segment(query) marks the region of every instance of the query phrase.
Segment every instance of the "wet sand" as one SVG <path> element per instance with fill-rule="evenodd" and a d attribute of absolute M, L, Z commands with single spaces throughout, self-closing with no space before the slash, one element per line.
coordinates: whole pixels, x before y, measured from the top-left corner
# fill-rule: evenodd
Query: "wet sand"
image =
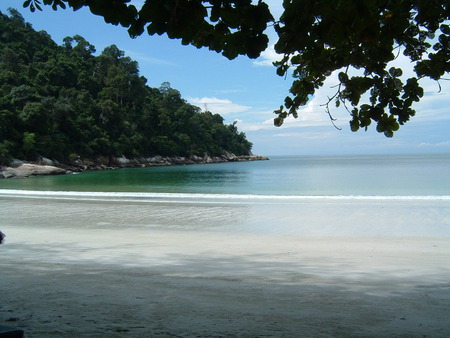
<path fill-rule="evenodd" d="M 91 201 L 76 209 L 70 208 L 71 202 L 19 199 L 2 199 L 1 230 L 7 234 L 6 243 L 0 246 L 1 261 L 0 288 L 0 322 L 24 329 L 28 337 L 77 337 L 81 336 L 100 337 L 128 336 L 133 337 L 169 336 L 190 337 L 324 337 L 371 336 L 444 337 L 450 335 L 450 264 L 450 237 L 444 237 L 300 235 L 296 234 L 217 231 L 199 229 L 183 230 L 159 226 L 139 227 L 130 226 L 135 216 L 125 214 L 118 222 L 128 226 L 111 228 L 106 206 Z M 435 211 L 441 214 L 442 226 L 446 226 L 448 210 L 442 206 Z M 167 206 L 175 216 L 180 206 L 174 203 Z M 83 218 L 83 213 L 98 207 L 89 219 Z M 210 215 L 198 222 L 214 222 Z M 53 208 L 55 219 L 45 213 Z"/>

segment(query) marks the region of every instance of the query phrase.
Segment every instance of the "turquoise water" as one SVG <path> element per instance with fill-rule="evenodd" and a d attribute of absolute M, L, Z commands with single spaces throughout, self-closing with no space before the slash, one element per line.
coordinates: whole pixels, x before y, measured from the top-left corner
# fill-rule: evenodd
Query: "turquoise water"
<path fill-rule="evenodd" d="M 373 156 L 325 156 L 273 157 L 267 161 L 96 171 L 70 175 L 0 180 L 0 229 L 12 237 L 16 229 L 26 228 L 30 231 L 52 228 L 62 230 L 71 229 L 135 229 L 136 233 L 129 236 L 140 236 L 154 229 L 168 231 L 219 231 L 235 233 L 274 233 L 282 235 L 317 236 L 413 236 L 450 237 L 450 155 L 379 155 Z"/>
<path fill-rule="evenodd" d="M 165 193 L 204 194 L 260 195 L 273 196 L 450 196 L 450 154 L 415 155 L 319 156 L 273 157 L 268 161 L 210 164 L 112 170 L 108 171 L 95 171 L 63 176 L 32 177 L 24 179 L 0 180 L 0 189 L 59 191 Z"/>

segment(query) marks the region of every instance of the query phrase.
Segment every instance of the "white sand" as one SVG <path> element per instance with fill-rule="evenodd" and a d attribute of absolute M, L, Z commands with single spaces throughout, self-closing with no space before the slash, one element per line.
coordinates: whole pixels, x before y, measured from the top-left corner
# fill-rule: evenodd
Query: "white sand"
<path fill-rule="evenodd" d="M 244 337 L 312 337 L 367 336 L 450 337 L 450 237 L 417 237 L 343 236 L 255 233 L 242 233 L 206 230 L 185 231 L 155 226 L 130 227 L 137 214 L 125 215 L 118 222 L 129 226 L 113 227 L 107 214 L 108 206 L 90 202 L 72 208 L 74 202 L 41 201 L 39 205 L 26 199 L 0 199 L 2 211 L 0 229 L 7 234 L 6 243 L 0 246 L 0 323 L 23 328 L 29 337 L 78 336 L 105 337 L 117 336 L 146 337 L 154 336 L 209 337 L 239 336 Z M 441 205 L 435 210 L 446 217 L 449 209 Z M 175 214 L 181 209 L 175 204 L 166 206 Z M 91 225 L 84 216 L 83 212 L 90 212 Z M 200 222 L 214 222 L 210 215 Z M 51 218 L 48 213 L 53 207 L 55 218 Z M 56 225 L 56 218 L 64 216 Z"/>

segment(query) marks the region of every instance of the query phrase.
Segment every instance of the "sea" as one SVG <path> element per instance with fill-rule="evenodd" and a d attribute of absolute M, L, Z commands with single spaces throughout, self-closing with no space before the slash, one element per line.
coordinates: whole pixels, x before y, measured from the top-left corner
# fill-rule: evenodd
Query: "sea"
<path fill-rule="evenodd" d="M 395 155 L 385 155 L 300 156 L 273 156 L 267 161 L 217 163 L 207 164 L 138 168 L 88 172 L 59 176 L 47 176 L 8 180 L 0 180 L 0 189 L 37 191 L 82 192 L 115 193 L 117 197 L 129 193 L 141 196 L 156 196 L 160 194 L 172 194 L 188 198 L 200 195 L 217 198 L 224 194 L 229 197 L 256 198 L 267 197 L 278 198 L 299 196 L 304 197 L 372 197 L 377 196 L 392 198 L 396 196 L 418 198 L 445 198 L 450 195 L 450 154 L 417 154 Z"/>
<path fill-rule="evenodd" d="M 385 155 L 280 156 L 271 156 L 269 161 L 238 162 L 93 171 L 59 176 L 47 176 L 0 180 L 0 206 L 3 210 L 0 222 L 14 222 L 14 215 L 28 213 L 33 222 L 40 222 L 36 218 L 33 203 L 39 204 L 44 200 L 51 201 L 64 208 L 56 211 L 50 207 L 40 218 L 51 218 L 56 213 L 61 218 L 65 218 L 64 209 L 69 213 L 83 213 L 83 203 L 86 212 L 97 215 L 105 210 L 99 205 L 104 202 L 115 203 L 115 208 L 108 207 L 108 217 L 128 215 L 127 225 L 140 224 L 145 227 L 176 229 L 180 230 L 200 229 L 208 231 L 257 232 L 310 235 L 450 236 L 450 154 L 389 154 Z M 18 208 L 17 198 L 27 202 L 28 208 Z"/>

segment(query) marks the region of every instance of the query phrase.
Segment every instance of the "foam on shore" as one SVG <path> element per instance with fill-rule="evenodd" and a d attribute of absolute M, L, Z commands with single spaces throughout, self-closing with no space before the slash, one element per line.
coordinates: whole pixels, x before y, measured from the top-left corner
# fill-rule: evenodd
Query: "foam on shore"
<path fill-rule="evenodd" d="M 28 190 L 0 189 L 0 196 L 13 197 L 15 196 L 27 198 L 87 199 L 100 200 L 129 199 L 154 201 L 159 199 L 182 201 L 188 202 L 193 200 L 196 202 L 218 200 L 233 201 L 231 200 L 278 201 L 326 200 L 351 200 L 374 201 L 380 200 L 431 201 L 435 200 L 450 201 L 450 195 L 407 195 L 403 196 L 399 195 L 311 195 L 270 195 L 248 194 L 215 194 L 193 193 L 168 193 L 146 192 L 99 192 L 77 191 L 50 191 Z"/>

